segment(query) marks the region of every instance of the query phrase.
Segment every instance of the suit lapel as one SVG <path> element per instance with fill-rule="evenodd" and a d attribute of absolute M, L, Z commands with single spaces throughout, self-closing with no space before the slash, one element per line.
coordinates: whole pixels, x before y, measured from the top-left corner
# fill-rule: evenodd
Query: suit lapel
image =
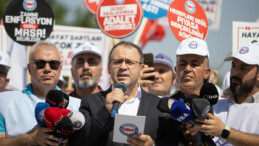
<path fill-rule="evenodd" d="M 146 92 L 141 88 L 141 98 L 138 111 L 137 115 L 140 115 L 145 116 L 147 112 L 148 108 L 148 105 L 151 104 L 149 99 L 148 101 L 149 94 Z"/>

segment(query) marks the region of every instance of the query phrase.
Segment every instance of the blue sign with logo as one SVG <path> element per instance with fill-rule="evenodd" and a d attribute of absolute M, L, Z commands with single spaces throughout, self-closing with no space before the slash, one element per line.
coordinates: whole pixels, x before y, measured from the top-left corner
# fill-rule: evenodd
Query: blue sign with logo
<path fill-rule="evenodd" d="M 149 19 L 158 19 L 167 15 L 167 12 L 169 8 L 169 6 L 173 0 L 140 0 L 141 4 L 142 4 L 142 8 L 144 12 L 144 17 L 148 18 Z"/>

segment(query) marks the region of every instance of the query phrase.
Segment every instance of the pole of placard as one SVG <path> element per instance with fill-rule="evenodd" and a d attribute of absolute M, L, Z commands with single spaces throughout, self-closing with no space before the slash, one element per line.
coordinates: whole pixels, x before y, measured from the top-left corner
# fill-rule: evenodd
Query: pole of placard
<path fill-rule="evenodd" d="M 140 39 L 143 32 L 143 31 L 148 19 L 144 17 L 143 18 L 141 24 L 139 27 L 139 28 L 134 41 L 133 43 L 137 45 L 138 45 Z"/>
<path fill-rule="evenodd" d="M 69 76 L 68 78 L 68 82 L 66 90 L 67 93 L 71 92 L 73 89 L 72 83 L 73 85 L 72 80 L 73 80 L 72 76 Z"/>
<path fill-rule="evenodd" d="M 217 70 L 219 71 L 223 65 L 225 61 L 223 60 L 219 66 L 218 66 Z M 233 51 L 230 51 L 227 56 L 230 56 L 232 52 Z"/>
<path fill-rule="evenodd" d="M 27 64 L 29 64 L 29 58 L 31 47 L 32 46 L 27 46 Z M 26 73 L 27 77 L 26 75 L 27 79 L 26 83 L 29 84 L 31 81 L 31 77 L 29 73 L 28 68 Z"/>

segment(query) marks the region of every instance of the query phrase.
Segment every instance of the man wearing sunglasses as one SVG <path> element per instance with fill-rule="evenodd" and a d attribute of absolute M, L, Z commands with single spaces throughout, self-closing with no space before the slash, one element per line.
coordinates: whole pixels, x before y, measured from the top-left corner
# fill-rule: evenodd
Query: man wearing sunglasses
<path fill-rule="evenodd" d="M 5 90 L 9 82 L 9 78 L 7 78 L 7 75 L 10 68 L 11 68 L 9 64 L 9 56 L 8 54 L 4 52 L 0 52 L 0 92 L 6 91 Z"/>
<path fill-rule="evenodd" d="M 69 94 L 71 96 L 80 98 L 80 99 L 94 93 L 100 92 L 101 88 L 98 85 L 99 80 L 102 74 L 102 57 L 100 49 L 96 47 L 89 43 L 84 43 L 84 44 L 73 50 L 73 53 L 71 65 L 72 65 L 71 72 L 75 83 L 75 87 L 74 91 Z"/>
<path fill-rule="evenodd" d="M 60 74 L 62 66 L 61 67 L 60 55 L 58 50 L 52 43 L 41 41 L 32 46 L 29 58 L 29 62 L 27 68 L 31 76 L 31 83 L 26 86 L 24 90 L 20 91 L 8 91 L 0 93 L 0 145 L 58 145 L 58 140 L 59 139 L 48 133 L 52 131 L 52 130 L 46 127 L 39 127 L 37 124 L 34 111 L 35 107 L 38 102 L 45 102 L 45 98 L 48 92 L 55 89 L 60 90 L 56 85 L 59 79 Z M 73 111 L 78 110 L 80 104 L 80 100 L 76 98 L 69 97 L 69 103 L 67 108 Z"/>
<path fill-rule="evenodd" d="M 80 131 L 76 132 L 71 141 L 71 145 L 108 146 L 123 146 L 127 144 L 113 142 L 114 118 L 111 117 L 111 111 L 114 101 L 119 102 L 120 106 L 118 110 L 118 114 L 121 114 L 135 116 L 146 116 L 145 128 L 143 134 L 137 134 L 133 136 L 128 136 L 127 142 L 131 145 L 143 145 L 152 146 L 156 143 L 158 145 L 162 143 L 164 144 L 177 145 L 180 138 L 175 135 L 174 129 L 168 129 L 166 124 L 164 115 L 156 108 L 159 101 L 159 97 L 146 92 L 139 86 L 138 81 L 139 76 L 142 74 L 144 66 L 143 62 L 144 60 L 142 51 L 138 46 L 130 42 L 122 41 L 115 45 L 110 52 L 108 67 L 113 84 L 108 90 L 87 96 L 88 97 L 82 99 L 80 110 L 84 115 L 86 120 L 86 123 Z M 125 93 L 120 89 L 115 87 L 120 83 L 124 83 L 127 87 Z M 172 124 L 168 120 L 169 124 L 170 125 Z"/>

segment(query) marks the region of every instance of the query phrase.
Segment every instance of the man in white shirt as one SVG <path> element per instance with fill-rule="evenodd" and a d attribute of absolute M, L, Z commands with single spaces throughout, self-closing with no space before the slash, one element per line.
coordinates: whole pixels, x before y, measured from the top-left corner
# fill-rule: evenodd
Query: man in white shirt
<path fill-rule="evenodd" d="M 36 126 L 37 124 L 34 111 L 35 107 L 38 102 L 44 102 L 47 95 L 50 90 L 61 90 L 56 85 L 59 79 L 60 73 L 62 68 L 60 55 L 58 50 L 54 44 L 44 41 L 40 41 L 33 46 L 31 50 L 29 58 L 29 62 L 27 66 L 29 72 L 31 76 L 31 83 L 26 86 L 24 90 L 20 91 L 8 91 L 0 93 L 0 145 L 13 145 L 11 146 L 20 145 L 58 145 L 58 139 L 51 134 L 48 133 L 54 131 L 46 127 L 42 127 Z M 67 108 L 73 111 L 79 109 L 80 104 L 80 100 L 69 96 L 69 103 Z"/>
<path fill-rule="evenodd" d="M 255 43 L 253 44 L 249 44 L 240 48 L 235 54 L 236 55 L 225 58 L 225 61 L 232 61 L 231 73 L 230 74 L 230 88 L 232 95 L 227 99 L 223 99 L 218 101 L 218 102 L 214 107 L 214 115 L 210 114 L 207 115 L 208 119 L 202 120 L 197 120 L 205 124 L 195 126 L 188 129 L 194 134 L 198 130 L 209 134 L 210 135 L 215 136 L 214 142 L 218 145 L 258 145 L 259 143 L 259 113 L 258 115 L 259 107 L 259 56 L 258 58 L 259 50 L 259 43 Z"/>

